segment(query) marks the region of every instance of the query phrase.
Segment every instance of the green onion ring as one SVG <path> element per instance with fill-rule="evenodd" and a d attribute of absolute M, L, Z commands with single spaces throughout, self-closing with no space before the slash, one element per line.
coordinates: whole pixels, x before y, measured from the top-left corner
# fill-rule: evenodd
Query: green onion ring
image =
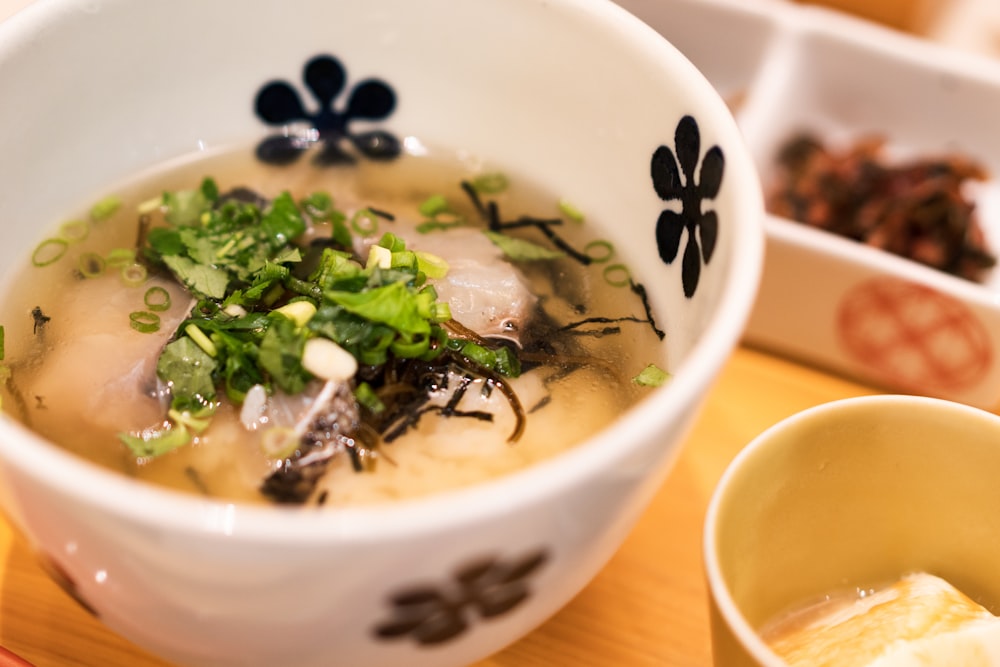
<path fill-rule="evenodd" d="M 443 195 L 437 194 L 429 197 L 418 206 L 418 212 L 423 216 L 430 218 L 434 218 L 438 215 L 450 210 L 447 200 Z"/>
<path fill-rule="evenodd" d="M 89 223 L 81 220 L 72 220 L 64 223 L 60 226 L 58 237 L 69 243 L 77 242 L 85 240 L 89 235 L 90 227 Z"/>
<path fill-rule="evenodd" d="M 608 261 L 614 254 L 614 246 L 609 242 L 605 240 L 595 240 L 587 244 L 584 249 L 584 252 L 590 260 L 596 263 L 602 263 Z"/>
<path fill-rule="evenodd" d="M 478 192 L 486 194 L 497 194 L 506 190 L 509 186 L 509 182 L 506 176 L 502 173 L 489 173 L 480 175 L 473 180 L 473 187 Z"/>
<path fill-rule="evenodd" d="M 558 203 L 558 207 L 561 213 L 574 222 L 580 223 L 584 221 L 585 218 L 584 213 L 572 204 L 565 200 L 560 200 Z"/>
<path fill-rule="evenodd" d="M 133 311 L 129 316 L 131 327 L 141 333 L 152 333 L 158 331 L 160 327 L 160 317 L 155 313 L 147 311 Z"/>
<path fill-rule="evenodd" d="M 121 276 L 124 283 L 128 286 L 132 287 L 140 285 L 147 279 L 147 272 L 146 267 L 140 264 L 134 263 L 126 266 L 121 269 Z"/>
<path fill-rule="evenodd" d="M 603 272 L 603 277 L 608 284 L 615 287 L 621 287 L 628 286 L 631 282 L 631 277 L 628 268 L 622 264 L 614 264 L 606 267 Z"/>
<path fill-rule="evenodd" d="M 32 264 L 36 267 L 42 267 L 47 266 L 61 259 L 65 254 L 68 248 L 68 242 L 62 238 L 51 238 L 43 241 L 34 249 L 32 256 Z"/>
<path fill-rule="evenodd" d="M 107 255 L 106 260 L 109 266 L 116 267 L 120 267 L 135 263 L 135 250 L 128 248 L 114 248 Z"/>
<path fill-rule="evenodd" d="M 78 269 L 84 278 L 95 278 L 103 275 L 106 265 L 104 258 L 97 254 L 92 252 L 88 252 L 80 255 L 78 262 Z"/>
<path fill-rule="evenodd" d="M 352 228 L 359 234 L 365 237 L 372 236 L 377 233 L 379 225 L 378 217 L 368 208 L 359 209 L 352 217 L 351 222 Z"/>
<path fill-rule="evenodd" d="M 401 339 L 395 340 L 390 347 L 391 351 L 399 358 L 413 358 L 418 357 L 425 353 L 430 347 L 430 337 L 423 335 L 419 335 L 412 341 L 408 342 Z"/>
<path fill-rule="evenodd" d="M 160 312 L 168 310 L 171 305 L 171 298 L 169 292 L 161 286 L 153 286 L 148 289 L 144 296 L 144 304 L 152 311 L 156 311 Z"/>
<path fill-rule="evenodd" d="M 120 207 L 122 202 L 116 195 L 110 195 L 95 203 L 91 208 L 89 214 L 91 219 L 96 222 L 102 222 L 114 215 Z"/>

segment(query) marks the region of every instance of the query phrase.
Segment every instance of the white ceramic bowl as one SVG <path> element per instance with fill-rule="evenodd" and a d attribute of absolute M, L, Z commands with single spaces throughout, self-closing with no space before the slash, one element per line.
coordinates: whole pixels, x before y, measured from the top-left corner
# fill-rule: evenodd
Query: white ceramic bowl
<path fill-rule="evenodd" d="M 128 0 L 41 0 L 0 26 L 0 178 L 0 267 L 19 262 L 55 223 L 138 170 L 194 151 L 259 140 L 275 131 L 254 114 L 253 97 L 265 82 L 283 78 L 299 91 L 303 64 L 317 54 L 333 54 L 345 67 L 349 83 L 376 76 L 391 85 L 399 103 L 379 128 L 482 156 L 563 195 L 601 225 L 648 288 L 653 313 L 664 326 L 672 379 L 603 432 L 549 462 L 473 488 L 395 505 L 330 511 L 290 510 L 208 501 L 138 484 L 83 462 L 0 415 L 0 495 L 5 511 L 78 597 L 109 627 L 158 655 L 183 665 L 408 666 L 465 664 L 494 652 L 530 631 L 574 596 L 612 555 L 665 475 L 701 401 L 744 328 L 762 266 L 762 201 L 755 170 L 729 109 L 699 72 L 655 32 L 610 2 L 575 0 L 372 0 L 146 1 Z M 681 251 L 669 264 L 657 249 L 656 225 L 667 204 L 652 186 L 650 160 L 659 147 L 674 153 L 676 138 L 688 151 L 687 167 L 718 146 L 725 161 L 720 190 L 700 201 L 684 178 L 688 204 L 716 213 L 719 233 L 709 262 L 695 254 L 682 276 L 683 246 L 697 250 L 707 232 L 683 235 Z M 397 596 L 419 589 L 442 597 L 412 633 L 386 638 L 376 629 L 395 618 Z M 501 613 L 483 602 L 500 581 L 517 602 Z M 451 630 L 426 642 L 428 626 L 441 620 Z M 460 574 L 481 564 L 485 579 L 462 580 Z"/>
<path fill-rule="evenodd" d="M 1000 103 L 1000 65 L 994 60 L 950 49 L 836 12 L 782 0 L 761 0 L 752 4 L 735 0 L 619 0 L 621 4 L 654 27 L 691 59 L 730 103 L 758 167 L 765 190 L 775 181 L 778 148 L 795 134 L 806 130 L 834 148 L 873 134 L 886 138 L 888 159 L 961 153 L 985 166 L 991 177 L 971 194 L 987 243 L 995 256 L 1000 252 L 1000 211 L 997 186 L 1000 151 L 992 110 Z M 765 224 L 768 258 L 758 299 L 747 327 L 746 341 L 890 390 L 941 397 L 991 410 L 1000 405 L 1000 275 L 995 268 L 975 283 L 862 244 L 770 214 Z"/>

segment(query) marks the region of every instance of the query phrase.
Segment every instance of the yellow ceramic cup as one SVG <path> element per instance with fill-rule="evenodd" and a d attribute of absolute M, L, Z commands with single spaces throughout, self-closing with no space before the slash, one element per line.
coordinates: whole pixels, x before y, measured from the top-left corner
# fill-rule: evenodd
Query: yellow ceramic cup
<path fill-rule="evenodd" d="M 757 437 L 730 463 L 713 496 L 707 513 L 704 539 L 705 563 L 711 599 L 713 650 L 715 667 L 782 667 L 785 663 L 769 650 L 756 632 L 764 623 L 799 604 L 832 592 L 892 581 L 909 572 L 923 571 L 938 575 L 996 613 L 1000 605 L 1000 416 L 965 405 L 926 397 L 880 395 L 843 400 L 818 406 L 782 421 Z"/>

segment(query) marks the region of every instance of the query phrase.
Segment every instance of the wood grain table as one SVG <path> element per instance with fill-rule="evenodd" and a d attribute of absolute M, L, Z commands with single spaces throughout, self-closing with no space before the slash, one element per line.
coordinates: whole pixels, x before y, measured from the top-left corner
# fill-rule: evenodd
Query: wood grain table
<path fill-rule="evenodd" d="M 836 399 L 875 393 L 875 389 L 754 349 L 742 346 L 735 351 L 712 389 L 672 472 L 617 554 L 586 589 L 534 633 L 474 667 L 533 667 L 571 665 L 578 667 L 709 667 L 711 663 L 706 590 L 701 567 L 701 539 L 703 516 L 714 486 L 730 460 L 746 443 L 773 423 L 809 407 Z M 39 667 L 167 667 L 164 663 L 110 632 L 78 606 L 47 577 L 22 539 L 0 520 L 0 643 Z"/>

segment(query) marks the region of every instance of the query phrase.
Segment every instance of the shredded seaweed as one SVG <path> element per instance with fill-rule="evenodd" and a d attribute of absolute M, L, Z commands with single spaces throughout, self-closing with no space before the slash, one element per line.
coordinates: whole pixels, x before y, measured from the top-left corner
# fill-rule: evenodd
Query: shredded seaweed
<path fill-rule="evenodd" d="M 33 320 L 33 334 L 37 336 L 42 334 L 47 323 L 51 321 L 51 317 L 45 315 L 39 306 L 35 306 L 32 310 L 31 313 Z"/>

